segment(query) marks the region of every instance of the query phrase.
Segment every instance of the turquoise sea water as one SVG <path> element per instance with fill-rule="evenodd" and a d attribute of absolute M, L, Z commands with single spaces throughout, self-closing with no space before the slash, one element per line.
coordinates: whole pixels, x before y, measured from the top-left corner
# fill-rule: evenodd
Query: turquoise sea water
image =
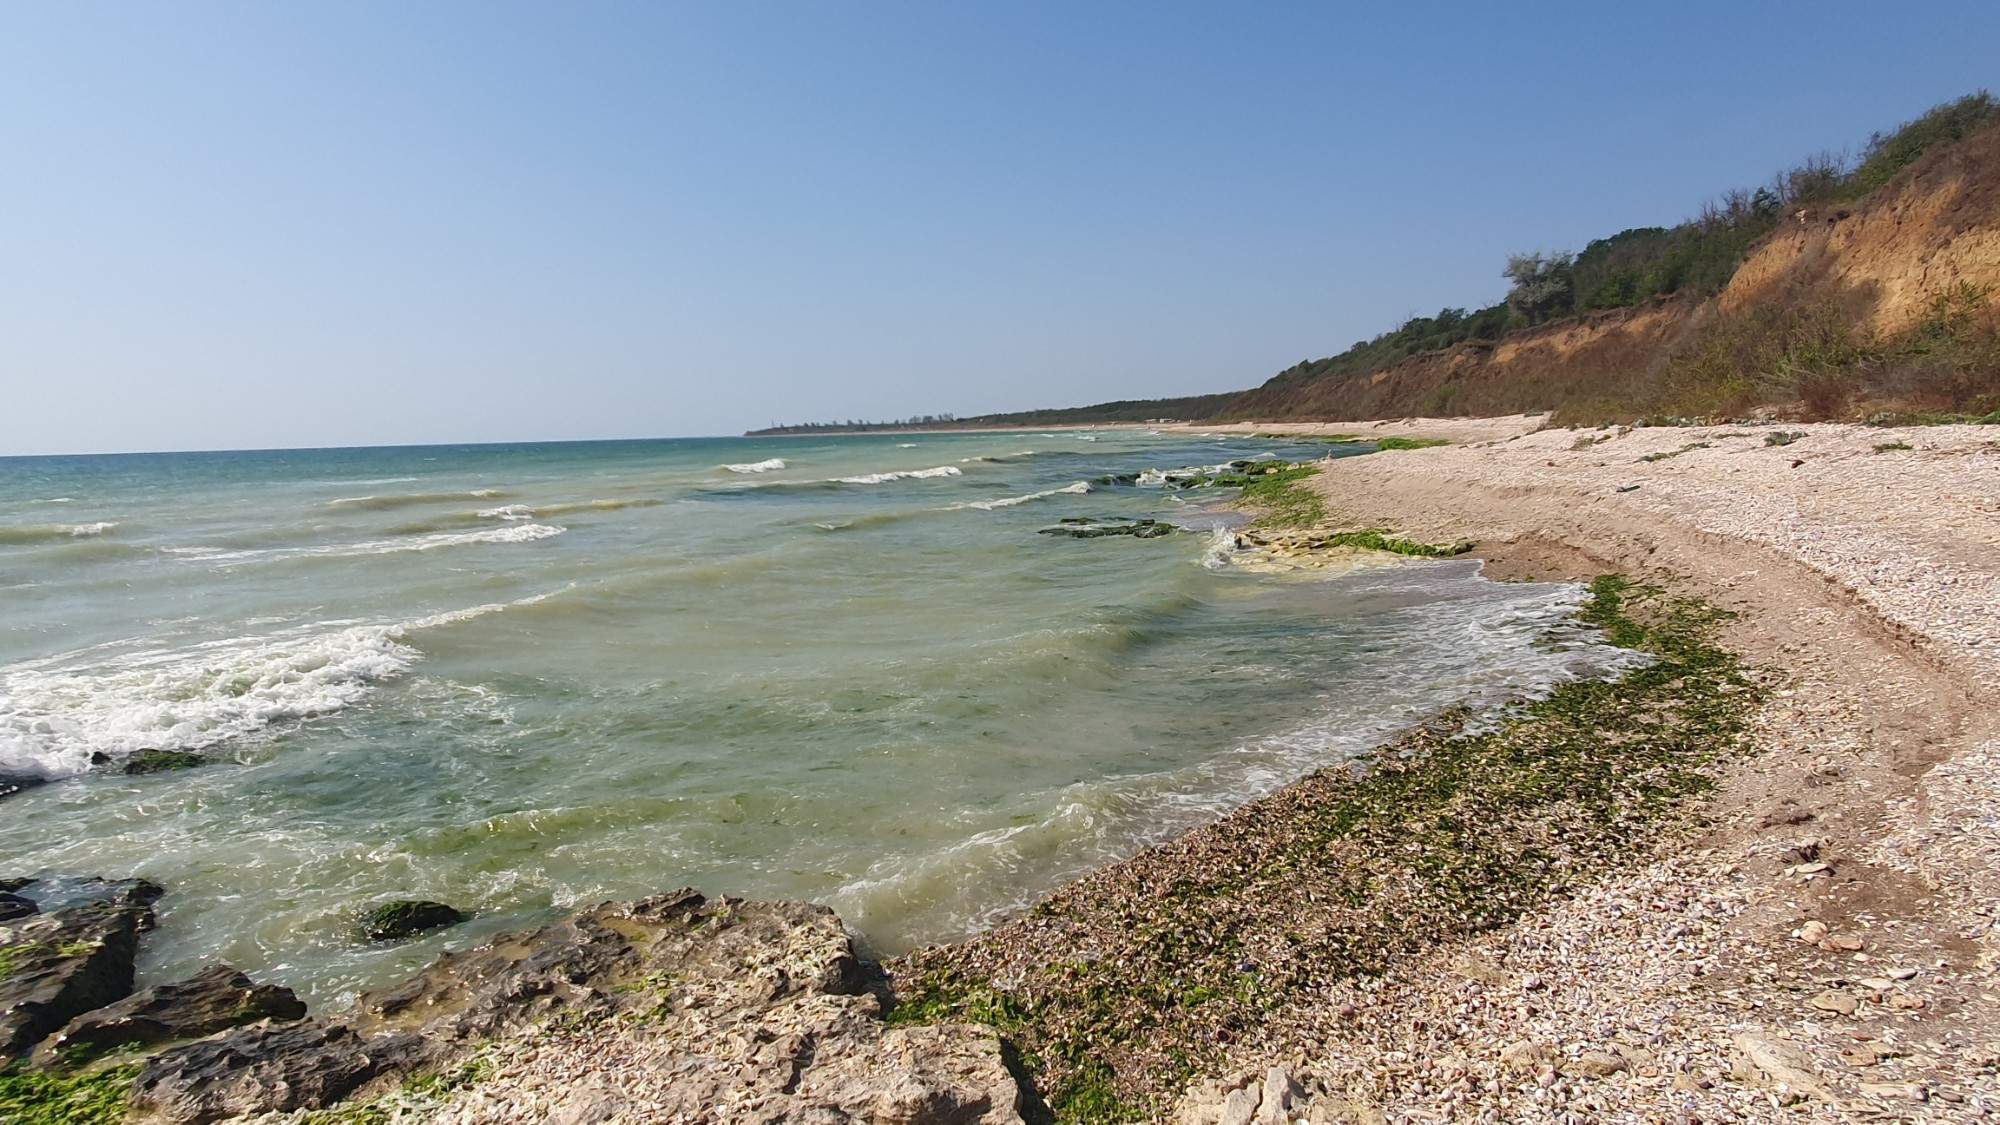
<path fill-rule="evenodd" d="M 545 444 L 0 460 L 0 770 L 59 779 L 0 802 L 0 873 L 147 875 L 170 889 L 141 965 L 147 979 L 172 979 L 218 958 L 324 1004 L 398 976 L 439 952 L 580 904 L 690 885 L 715 893 L 827 901 L 881 951 L 973 933 L 1064 879 L 1173 835 L 1459 702 L 1492 707 L 1566 677 L 1601 674 L 1628 659 L 1573 625 L 1574 586 L 1490 584 L 1472 561 L 1397 561 L 1345 573 L 1264 574 L 1235 564 L 1216 491 L 1169 492 L 1143 473 L 1252 457 L 1323 455 L 1325 446 L 1109 431 Z M 388 897 L 435 897 L 476 913 L 469 925 L 387 949 L 354 940 L 357 911 Z M 1068 516 L 1165 518 L 1187 529 L 1160 539 L 1039 535 Z M 197 749 L 217 761 L 195 771 L 126 777 L 117 762 L 144 747 Z"/>

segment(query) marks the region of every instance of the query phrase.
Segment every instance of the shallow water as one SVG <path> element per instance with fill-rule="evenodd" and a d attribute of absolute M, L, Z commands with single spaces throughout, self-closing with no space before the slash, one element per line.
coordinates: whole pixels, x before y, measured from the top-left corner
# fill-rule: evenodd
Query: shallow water
<path fill-rule="evenodd" d="M 1064 517 L 1144 517 L 1206 527 L 1221 495 L 1119 483 L 1115 478 L 1242 457 L 1321 455 L 1323 446 L 1112 431 L 520 445 L 0 460 L 0 772 L 31 770 L 65 779 L 0 802 L 0 873 L 145 874 L 170 888 L 141 970 L 167 980 L 215 958 L 297 989 L 317 1006 L 394 978 L 439 952 L 580 904 L 691 885 L 713 892 L 827 901 L 884 952 L 971 933 L 1067 878 L 1208 819 L 1456 703 L 1490 707 L 1629 660 L 1571 623 L 1577 587 L 1486 583 L 1472 561 L 1399 562 L 1342 573 L 1267 575 L 1224 566 L 1206 529 L 1149 540 L 1038 535 Z M 433 897 L 478 913 L 465 927 L 389 949 L 355 942 L 354 915 L 373 901 Z M 189 772 L 132 778 L 90 763 L 150 746 L 198 749 L 221 762 Z"/>

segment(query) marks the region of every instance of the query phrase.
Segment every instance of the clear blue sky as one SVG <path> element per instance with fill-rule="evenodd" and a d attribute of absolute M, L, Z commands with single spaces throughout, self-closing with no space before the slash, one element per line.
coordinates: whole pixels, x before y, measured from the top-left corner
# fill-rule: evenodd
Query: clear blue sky
<path fill-rule="evenodd" d="M 979 412 L 1238 389 L 1440 306 L 1491 303 L 1507 252 L 1569 248 L 1629 226 L 1678 221 L 1706 198 L 2000 80 L 2000 5 L 1984 2 L 1576 4 L 759 3 L 7 3 L 0 21 L 0 454 L 713 434 L 782 421 Z"/>

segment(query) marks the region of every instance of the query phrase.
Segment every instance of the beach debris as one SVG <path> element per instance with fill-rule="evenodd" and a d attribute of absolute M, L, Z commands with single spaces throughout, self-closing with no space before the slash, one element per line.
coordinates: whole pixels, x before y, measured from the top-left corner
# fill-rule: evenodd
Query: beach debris
<path fill-rule="evenodd" d="M 462 912 L 444 903 L 426 900 L 396 900 L 374 908 L 364 918 L 362 928 L 367 938 L 374 941 L 392 941 L 430 930 L 457 924 L 464 921 L 466 917 Z"/>

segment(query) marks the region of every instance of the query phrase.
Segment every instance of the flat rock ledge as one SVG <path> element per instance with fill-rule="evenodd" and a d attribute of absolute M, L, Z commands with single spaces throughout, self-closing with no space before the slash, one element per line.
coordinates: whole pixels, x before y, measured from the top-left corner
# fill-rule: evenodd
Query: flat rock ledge
<path fill-rule="evenodd" d="M 132 992 L 131 952 L 150 917 L 139 904 L 85 905 L 0 926 L 0 940 L 69 951 L 68 975 L 111 979 L 53 1006 L 42 993 L 75 993 L 44 971 L 30 997 L 0 1002 L 13 1056 L 47 1069 L 117 1064 L 136 1067 L 128 1101 L 132 1121 L 198 1125 L 223 1121 L 297 1122 L 333 1106 L 374 1103 L 384 1120 L 582 1125 L 613 1121 L 919 1125 L 1014 1125 L 1022 1096 L 991 1029 L 965 1024 L 892 1029 L 883 1020 L 881 972 L 859 958 L 840 919 L 824 906 L 717 898 L 683 890 L 632 902 L 608 903 L 441 958 L 402 984 L 365 994 L 344 1012 L 310 1020 L 287 990 L 258 984 L 227 966 L 212 966 L 189 981 Z M 110 951 L 107 964 L 85 963 L 85 945 Z"/>

